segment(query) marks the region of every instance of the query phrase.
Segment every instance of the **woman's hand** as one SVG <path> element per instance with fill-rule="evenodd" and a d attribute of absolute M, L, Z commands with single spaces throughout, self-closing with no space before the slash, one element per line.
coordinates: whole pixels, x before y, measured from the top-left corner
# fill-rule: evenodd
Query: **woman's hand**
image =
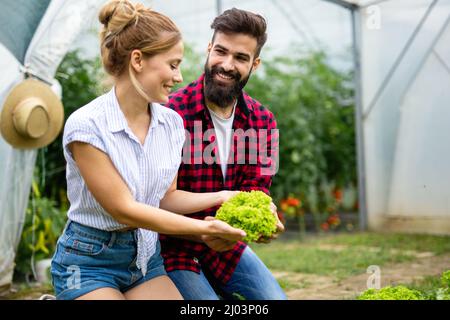
<path fill-rule="evenodd" d="M 233 249 L 237 242 L 237 240 L 230 240 L 224 239 L 215 235 L 203 235 L 202 234 L 201 239 L 207 246 L 215 251 L 220 252 L 228 251 L 229 250 Z M 208 221 L 212 221 L 216 220 L 213 216 L 208 216 L 203 220 Z"/>
<path fill-rule="evenodd" d="M 213 217 L 206 217 L 205 220 L 210 222 L 210 226 L 208 235 L 231 241 L 238 241 L 243 239 L 246 235 L 245 231 L 235 228 L 224 222 L 216 219 Z"/>

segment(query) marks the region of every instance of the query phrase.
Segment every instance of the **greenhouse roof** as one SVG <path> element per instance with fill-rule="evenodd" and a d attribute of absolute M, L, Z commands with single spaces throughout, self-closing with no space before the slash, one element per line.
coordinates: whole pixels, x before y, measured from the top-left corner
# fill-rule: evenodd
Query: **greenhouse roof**
<path fill-rule="evenodd" d="M 362 7 L 366 7 L 371 5 L 375 5 L 382 2 L 389 1 L 387 0 L 325 0 L 327 1 L 335 3 L 343 6 L 349 8 Z"/>

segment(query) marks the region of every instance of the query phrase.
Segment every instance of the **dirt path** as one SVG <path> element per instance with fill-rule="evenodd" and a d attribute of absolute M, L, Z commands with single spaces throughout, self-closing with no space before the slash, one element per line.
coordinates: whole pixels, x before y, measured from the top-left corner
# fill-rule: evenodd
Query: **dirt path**
<path fill-rule="evenodd" d="M 273 272 L 277 278 L 284 278 L 289 280 L 289 282 L 297 283 L 300 288 L 292 289 L 286 292 L 289 299 L 296 300 L 305 300 L 316 299 L 321 300 L 336 299 L 340 300 L 345 299 L 353 299 L 357 295 L 367 289 L 367 281 L 371 274 L 366 273 L 354 276 L 338 281 L 332 277 L 307 274 L 280 272 Z M 410 262 L 395 264 L 389 264 L 385 265 L 380 268 L 380 283 L 381 287 L 389 285 L 405 284 L 422 279 L 426 276 L 432 276 L 441 275 L 443 271 L 450 269 L 450 254 L 436 256 L 428 252 L 416 253 L 416 259 Z"/>

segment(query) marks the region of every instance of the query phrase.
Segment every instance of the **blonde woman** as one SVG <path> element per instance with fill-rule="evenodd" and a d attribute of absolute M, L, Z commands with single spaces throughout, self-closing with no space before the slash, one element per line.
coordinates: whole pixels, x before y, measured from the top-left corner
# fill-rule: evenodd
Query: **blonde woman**
<path fill-rule="evenodd" d="M 70 208 L 68 212 L 68 224 L 58 242 L 56 251 L 52 261 L 52 280 L 58 299 L 182 299 L 181 295 L 164 270 L 157 233 L 211 235 L 234 241 L 242 239 L 246 233 L 217 220 L 200 220 L 187 218 L 181 215 L 195 212 L 218 205 L 234 195 L 235 191 L 224 191 L 211 193 L 193 193 L 177 190 L 177 171 L 181 161 L 181 152 L 185 137 L 183 121 L 177 113 L 158 104 L 167 102 L 169 93 L 174 85 L 182 81 L 180 66 L 183 55 L 183 44 L 179 30 L 169 18 L 139 4 L 135 5 L 126 1 L 110 1 L 100 10 L 99 19 L 103 26 L 101 37 L 101 51 L 104 68 L 114 79 L 114 88 L 73 113 L 66 122 L 63 139 L 64 153 L 67 163 L 67 179 Z"/>

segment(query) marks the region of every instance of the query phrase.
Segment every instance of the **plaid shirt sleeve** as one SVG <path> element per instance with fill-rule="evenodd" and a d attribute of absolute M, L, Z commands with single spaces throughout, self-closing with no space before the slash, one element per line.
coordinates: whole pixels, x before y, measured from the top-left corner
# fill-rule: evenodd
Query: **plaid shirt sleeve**
<path fill-rule="evenodd" d="M 277 128 L 276 121 L 271 113 L 261 108 L 262 113 L 267 113 L 268 120 L 262 125 L 265 127 L 267 124 L 267 128 L 262 128 L 264 130 L 260 130 L 258 142 L 260 145 L 253 147 L 258 150 L 258 157 L 257 164 L 253 165 L 247 165 L 244 167 L 242 180 L 240 184 L 240 190 L 245 191 L 257 190 L 262 191 L 269 195 L 270 195 L 269 189 L 271 185 L 273 176 L 275 175 L 278 168 L 279 146 L 279 133 Z"/>

